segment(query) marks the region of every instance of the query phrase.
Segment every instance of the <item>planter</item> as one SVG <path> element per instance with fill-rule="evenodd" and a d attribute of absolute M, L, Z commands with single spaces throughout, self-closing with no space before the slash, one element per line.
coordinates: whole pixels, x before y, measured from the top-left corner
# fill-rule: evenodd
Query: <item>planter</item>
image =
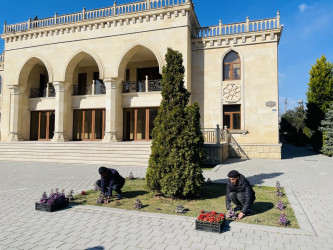
<path fill-rule="evenodd" d="M 224 225 L 225 221 L 224 219 L 222 222 L 210 222 L 200 221 L 196 220 L 195 227 L 196 230 L 199 230 L 207 232 L 213 232 L 222 233 L 222 229 Z"/>
<path fill-rule="evenodd" d="M 64 203 L 60 204 L 50 204 L 52 205 L 46 204 L 42 204 L 38 202 L 35 203 L 35 209 L 41 211 L 49 212 L 53 212 L 59 210 L 68 206 L 69 204 L 69 200 L 70 199 L 66 198 Z"/>

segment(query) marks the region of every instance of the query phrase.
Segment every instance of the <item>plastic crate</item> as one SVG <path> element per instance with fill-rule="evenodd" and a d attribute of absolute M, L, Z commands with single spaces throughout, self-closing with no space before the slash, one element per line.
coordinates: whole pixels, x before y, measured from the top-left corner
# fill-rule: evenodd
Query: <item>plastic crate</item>
<path fill-rule="evenodd" d="M 53 212 L 66 207 L 69 205 L 69 200 L 70 199 L 66 198 L 64 203 L 60 204 L 50 204 L 52 205 L 46 204 L 41 204 L 37 202 L 35 204 L 35 209 L 39 211 L 52 212 Z"/>
<path fill-rule="evenodd" d="M 214 222 L 210 222 L 200 221 L 196 220 L 195 227 L 196 230 L 199 230 L 207 232 L 213 232 L 222 233 L 223 225 L 224 227 L 225 220 L 222 220 L 224 221 L 218 223 Z"/>

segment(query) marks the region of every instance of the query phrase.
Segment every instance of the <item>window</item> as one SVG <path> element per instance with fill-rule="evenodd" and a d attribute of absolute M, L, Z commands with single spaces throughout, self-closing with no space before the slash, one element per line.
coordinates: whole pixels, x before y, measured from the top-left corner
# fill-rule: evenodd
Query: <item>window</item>
<path fill-rule="evenodd" d="M 2 78 L 0 74 L 0 95 L 2 92 Z"/>
<path fill-rule="evenodd" d="M 240 64 L 240 60 L 239 56 L 236 52 L 232 51 L 231 51 L 225 56 L 223 64 L 224 80 L 239 80 L 240 78 L 241 71 Z"/>
<path fill-rule="evenodd" d="M 236 130 L 241 128 L 240 121 L 241 123 L 241 120 L 240 105 L 224 105 L 223 108 L 223 127 L 227 126 L 227 129 Z"/>

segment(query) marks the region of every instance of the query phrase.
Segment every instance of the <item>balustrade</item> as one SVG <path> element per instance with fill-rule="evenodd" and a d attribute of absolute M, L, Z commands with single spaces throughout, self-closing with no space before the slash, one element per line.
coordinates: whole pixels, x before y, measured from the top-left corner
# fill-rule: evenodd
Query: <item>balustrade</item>
<path fill-rule="evenodd" d="M 280 15 L 278 11 L 277 13 L 277 17 L 275 18 L 265 19 L 259 20 L 251 21 L 250 22 L 248 17 L 246 18 L 246 22 L 237 23 L 229 24 L 222 25 L 222 21 L 220 21 L 220 24 L 216 26 L 202 27 L 197 29 L 195 33 L 195 37 L 197 38 L 210 37 L 214 36 L 234 34 L 248 32 L 263 30 L 275 29 L 280 27 Z"/>
<path fill-rule="evenodd" d="M 204 138 L 204 142 L 207 143 L 216 143 L 218 144 L 223 142 L 227 142 L 228 140 L 227 136 L 228 136 L 227 130 L 221 129 L 220 130 L 219 126 L 218 124 L 216 128 L 205 128 L 201 129 Z"/>
<path fill-rule="evenodd" d="M 161 81 L 159 78 L 158 80 L 154 80 L 138 81 L 140 82 L 135 81 L 131 81 L 123 82 L 122 85 L 122 91 L 123 93 L 148 92 L 153 92 L 162 91 Z"/>
<path fill-rule="evenodd" d="M 99 81 L 94 81 L 92 84 L 84 86 L 74 85 L 73 86 L 73 96 L 84 95 L 101 95 L 106 94 L 106 90 L 105 85 L 103 82 Z"/>
<path fill-rule="evenodd" d="M 31 29 L 42 27 L 53 26 L 53 25 L 71 23 L 89 19 L 96 19 L 105 17 L 131 13 L 152 9 L 170 6 L 182 4 L 192 0 L 145 0 L 141 1 L 127 4 L 118 5 L 114 1 L 114 5 L 110 7 L 103 8 L 87 11 L 84 7 L 81 12 L 78 12 L 70 14 L 60 15 L 59 17 L 56 12 L 54 17 L 36 20 L 31 20 L 31 17 L 28 21 L 20 23 L 8 25 L 5 21 L 4 26 L 4 33 L 12 33 L 20 31 L 25 31 Z"/>
<path fill-rule="evenodd" d="M 55 91 L 54 86 L 49 84 L 48 87 L 44 88 L 30 88 L 30 98 L 35 98 L 50 97 L 54 97 L 56 96 L 56 92 Z"/>

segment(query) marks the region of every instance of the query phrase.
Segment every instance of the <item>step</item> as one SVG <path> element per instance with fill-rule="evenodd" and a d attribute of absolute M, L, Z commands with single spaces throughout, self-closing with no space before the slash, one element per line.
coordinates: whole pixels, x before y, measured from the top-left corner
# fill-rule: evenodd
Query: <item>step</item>
<path fill-rule="evenodd" d="M 141 166 L 146 167 L 151 153 L 151 142 L 119 142 L 114 143 L 92 142 L 64 142 L 60 143 L 48 142 L 25 141 L 23 142 L 0 142 L 0 160 L 9 161 L 27 161 L 36 162 L 69 163 L 96 164 L 119 165 L 126 166 Z"/>

